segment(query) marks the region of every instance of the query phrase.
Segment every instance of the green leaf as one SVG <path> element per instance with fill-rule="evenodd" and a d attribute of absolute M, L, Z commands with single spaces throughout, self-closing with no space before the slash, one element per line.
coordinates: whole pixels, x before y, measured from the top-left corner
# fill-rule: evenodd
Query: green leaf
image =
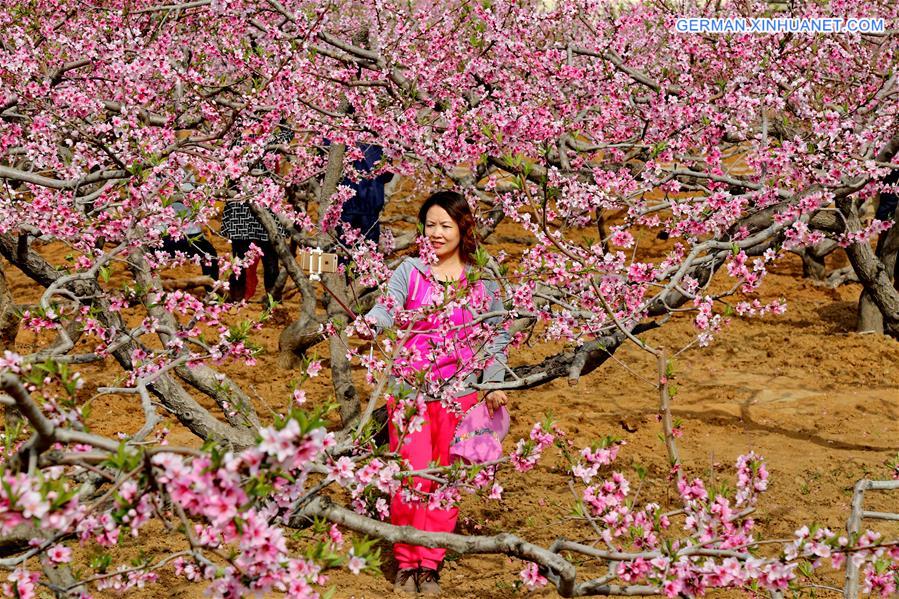
<path fill-rule="evenodd" d="M 101 574 L 106 572 L 109 567 L 112 563 L 112 558 L 110 554 L 106 553 L 102 553 L 91 558 L 89 566 Z"/>
<path fill-rule="evenodd" d="M 113 469 L 124 472 L 129 472 L 137 468 L 142 459 L 142 454 L 126 446 L 124 441 L 119 444 L 116 454 L 106 459 L 103 463 Z"/>
<path fill-rule="evenodd" d="M 480 270 L 486 267 L 489 261 L 490 257 L 486 250 L 481 246 L 479 244 L 473 256 L 476 265 Z M 470 269 L 468 274 L 469 282 L 474 282 L 480 279 L 480 273 L 475 269 Z M 472 280 L 472 276 L 474 276 L 474 280 Z"/>
<path fill-rule="evenodd" d="M 668 146 L 668 140 L 662 140 L 655 143 L 652 148 L 650 154 L 651 158 L 655 158 L 663 152 Z"/>
<path fill-rule="evenodd" d="M 807 578 L 811 578 L 813 575 L 813 569 L 810 563 L 805 560 L 803 560 L 798 563 L 797 568 L 801 574 Z"/>
<path fill-rule="evenodd" d="M 634 464 L 633 467 L 637 475 L 640 480 L 645 480 L 648 474 L 648 470 L 644 467 L 638 464 Z"/>

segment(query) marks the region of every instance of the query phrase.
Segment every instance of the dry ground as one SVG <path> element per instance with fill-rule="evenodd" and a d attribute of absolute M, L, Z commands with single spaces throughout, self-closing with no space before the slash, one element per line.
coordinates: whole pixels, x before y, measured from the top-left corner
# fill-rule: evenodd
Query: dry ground
<path fill-rule="evenodd" d="M 855 334 L 855 305 L 860 289 L 855 284 L 829 290 L 802 280 L 799 258 L 789 257 L 776 268 L 762 287 L 762 299 L 787 298 L 787 314 L 751 320 L 734 318 L 709 348 L 690 348 L 678 356 L 675 416 L 683 421 L 684 435 L 678 443 L 687 472 L 732 484 L 735 457 L 752 449 L 766 458 L 771 478 L 756 518 L 763 538 L 780 538 L 805 523 L 817 522 L 836 529 L 845 526 L 852 486 L 859 477 L 887 477 L 886 460 L 899 453 L 899 342 L 882 336 Z M 641 500 L 659 502 L 665 507 L 676 507 L 665 479 L 665 457 L 656 420 L 656 394 L 645 380 L 652 377 L 656 366 L 632 345 L 616 353 L 616 358 L 572 387 L 562 380 L 532 391 L 510 393 L 513 422 L 509 443 L 523 435 L 548 411 L 580 447 L 606 434 L 627 440 L 617 465 L 637 486 L 634 466 L 646 467 L 649 474 L 639 491 Z M 504 472 L 505 502 L 497 503 L 470 497 L 463 502 L 459 531 L 476 533 L 511 531 L 531 541 L 548 543 L 560 535 L 579 540 L 590 535 L 584 524 L 569 519 L 573 497 L 557 467 L 560 462 L 551 452 L 536 470 L 524 476 Z M 295 294 L 256 337 L 265 350 L 254 368 L 231 366 L 224 369 L 258 399 L 257 407 L 262 415 L 285 408 L 294 374 L 277 367 L 277 340 L 281 327 L 299 307 Z M 521 563 L 501 556 L 450 556 L 442 576 L 447 597 L 505 598 L 525 594 L 515 586 Z M 96 431 L 108 434 L 139 428 L 139 413 L 128 398 L 106 396 L 95 400 L 91 425 Z M 385 576 L 334 574 L 335 597 L 391 597 L 388 566 Z M 694 329 L 686 316 L 646 335 L 648 342 L 676 351 L 689 342 Z M 141 596 L 182 598 L 202 596 L 198 589 L 166 575 L 162 585 L 137 593 Z M 40 290 L 5 263 L 17 303 L 33 302 Z M 108 383 L 116 369 L 93 366 L 84 369 L 93 385 Z M 141 549 L 154 554 L 172 545 L 161 533 L 142 541 Z M 553 350 L 540 347 L 513 353 L 512 363 L 529 362 Z M 172 443 L 196 443 L 189 433 L 170 421 Z M 29 352 L 36 341 L 32 333 L 21 333 L 16 343 L 19 352 Z M 896 509 L 899 497 L 872 498 L 872 506 Z M 328 391 L 324 381 L 310 389 L 315 400 L 324 401 Z M 495 236 L 500 242 L 516 235 L 510 225 L 503 225 Z M 411 206 L 395 200 L 391 213 L 411 213 Z M 547 598 L 555 594 L 545 589 L 530 595 Z M 227 245 L 217 239 L 219 250 L 226 251 Z M 511 252 L 522 249 L 503 243 Z M 59 255 L 59 247 L 44 250 Z M 258 302 L 246 310 L 259 311 Z"/>

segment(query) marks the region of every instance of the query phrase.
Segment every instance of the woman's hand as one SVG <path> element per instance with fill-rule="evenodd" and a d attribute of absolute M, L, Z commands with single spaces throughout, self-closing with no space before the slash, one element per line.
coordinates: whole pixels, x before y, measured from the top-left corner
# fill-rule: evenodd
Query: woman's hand
<path fill-rule="evenodd" d="M 500 390 L 492 390 L 485 394 L 485 403 L 488 410 L 488 413 L 492 415 L 498 408 L 507 404 L 507 397 L 504 391 Z"/>

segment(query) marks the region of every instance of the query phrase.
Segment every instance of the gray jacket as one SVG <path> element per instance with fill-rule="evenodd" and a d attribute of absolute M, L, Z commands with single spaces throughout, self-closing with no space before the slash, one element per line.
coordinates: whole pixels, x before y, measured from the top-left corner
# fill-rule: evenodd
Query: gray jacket
<path fill-rule="evenodd" d="M 501 315 L 486 320 L 487 324 L 496 328 L 496 333 L 479 354 L 479 358 L 485 355 L 495 358 L 479 378 L 476 373 L 471 373 L 463 380 L 464 388 L 458 396 L 466 395 L 476 391 L 473 385 L 479 382 L 484 383 L 503 382 L 507 368 L 505 349 L 510 340 L 508 332 L 499 326 L 502 320 Z M 399 307 L 404 307 L 407 297 L 411 272 L 414 267 L 422 273 L 427 273 L 427 267 L 419 258 L 406 258 L 389 279 L 387 292 Z M 378 302 L 366 315 L 374 318 L 378 332 L 394 325 L 394 315 Z M 504 308 L 498 284 L 494 280 L 481 279 L 491 300 L 488 312 L 502 312 Z M 395 380 L 391 377 L 389 384 L 394 386 Z M 409 390 L 405 384 L 400 387 Z M 465 266 L 466 274 L 469 267 Z"/>

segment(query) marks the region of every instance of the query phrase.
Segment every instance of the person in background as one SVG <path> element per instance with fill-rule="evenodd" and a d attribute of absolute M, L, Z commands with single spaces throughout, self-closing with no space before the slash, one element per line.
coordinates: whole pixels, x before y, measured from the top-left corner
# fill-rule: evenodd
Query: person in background
<path fill-rule="evenodd" d="M 174 256 L 176 252 L 182 252 L 189 256 L 200 256 L 202 273 L 215 281 L 219 279 L 219 268 L 217 251 L 203 232 L 202 228 L 196 223 L 189 220 L 184 230 L 184 236 L 176 239 L 166 234 L 162 239 L 162 250 L 168 254 Z M 185 193 L 189 193 L 195 189 L 193 182 L 189 180 L 182 183 L 176 200 L 172 202 L 171 206 L 179 216 L 183 218 L 189 215 L 190 211 L 181 199 Z M 207 290 L 211 290 L 211 286 L 206 286 Z"/>
<path fill-rule="evenodd" d="M 385 203 L 385 185 L 394 177 L 393 173 L 385 172 L 371 178 L 365 178 L 355 181 L 347 177 L 341 183 L 355 190 L 355 195 L 342 206 L 341 221 L 361 231 L 365 238 L 378 244 L 380 237 L 380 215 Z M 363 152 L 363 157 L 353 163 L 353 168 L 360 173 L 370 173 L 374 171 L 383 158 L 383 151 L 381 147 L 373 144 L 362 144 L 359 149 Z"/>
<path fill-rule="evenodd" d="M 271 294 L 276 286 L 280 271 L 280 262 L 273 243 L 262 224 L 253 213 L 246 201 L 226 201 L 223 211 L 220 233 L 231 241 L 234 258 L 243 258 L 249 251 L 251 244 L 255 244 L 262 252 L 263 280 L 266 294 Z M 232 275 L 229 279 L 230 298 L 232 301 L 249 300 L 254 296 L 258 282 L 258 265 L 261 258 L 257 257 L 249 266 L 241 271 L 240 275 Z M 285 119 L 281 119 L 268 143 L 268 147 L 287 145 L 294 139 L 294 132 Z M 288 234 L 276 217 L 275 220 L 279 237 L 284 237 Z M 265 163 L 261 157 L 250 168 L 265 170 Z"/>
<path fill-rule="evenodd" d="M 388 283 L 388 293 L 397 309 L 413 310 L 433 305 L 450 283 L 467 289 L 472 300 L 452 313 L 451 320 L 457 328 L 451 341 L 436 331 L 440 325 L 428 316 L 411 325 L 411 333 L 404 343 L 419 359 L 411 364 L 411 374 L 425 372 L 433 381 L 444 381 L 454 377 L 461 367 L 474 359 L 476 351 L 463 342 L 473 330 L 464 324 L 476 317 L 474 305 L 489 306 L 489 312 L 502 312 L 504 308 L 498 284 L 494 280 L 478 279 L 471 282 L 467 275 L 473 266 L 473 255 L 477 248 L 475 221 L 465 197 L 455 192 L 443 191 L 431 195 L 421 206 L 418 217 L 437 259 L 435 264 L 427 264 L 418 258 L 408 258 L 397 268 Z M 436 398 L 426 396 L 425 422 L 421 430 L 405 434 L 403 445 L 394 424 L 389 425 L 390 449 L 406 459 L 413 470 L 425 469 L 435 462 L 439 465 L 448 465 L 450 445 L 461 416 L 450 411 Z M 440 593 L 438 574 L 446 550 L 396 543 L 393 550 L 399 568 L 395 581 L 395 591 L 433 595 Z M 405 503 L 402 490 L 391 499 L 390 514 L 391 524 L 435 532 L 453 532 L 459 509 L 429 509 L 427 498 L 422 501 Z M 482 383 L 501 382 L 504 378 L 506 360 L 504 352 L 509 340 L 508 332 L 499 325 L 499 315 L 487 321 L 498 329 L 486 347 L 486 355 L 492 358 L 480 377 Z M 463 388 L 455 398 L 463 414 L 478 402 L 478 392 L 471 386 L 478 381 L 478 373 L 472 373 L 463 380 Z M 394 325 L 394 314 L 379 302 L 366 316 L 374 318 L 377 331 Z M 484 401 L 491 412 L 506 404 L 507 398 L 502 390 L 492 390 L 484 394 Z M 413 476 L 412 487 L 425 495 L 436 487 L 431 480 Z M 395 400 L 388 400 L 388 422 L 394 422 Z"/>
<path fill-rule="evenodd" d="M 899 195 L 894 192 L 881 192 L 878 206 L 876 211 L 875 218 L 882 221 L 887 221 L 894 218 L 899 200 Z M 883 183 L 888 185 L 895 186 L 899 183 L 899 168 L 893 170 L 884 178 Z"/>
<path fill-rule="evenodd" d="M 251 244 L 255 244 L 262 251 L 263 279 L 266 293 L 271 293 L 278 278 L 280 267 L 278 256 L 263 225 L 255 216 L 245 202 L 227 201 L 224 207 L 220 233 L 231 241 L 234 258 L 243 258 L 249 251 Z M 249 300 L 254 296 L 258 282 L 257 270 L 260 259 L 257 257 L 249 266 L 241 271 L 240 275 L 232 275 L 229 279 L 230 297 L 232 301 Z M 280 236 L 286 234 L 277 221 Z"/>
<path fill-rule="evenodd" d="M 891 221 L 894 228 L 899 217 L 897 211 L 897 204 L 899 204 L 899 194 L 891 191 L 880 192 L 878 206 L 875 214 L 875 218 L 882 221 Z M 882 254 L 889 235 L 893 232 L 889 230 L 882 232 L 878 238 L 875 251 L 878 256 Z M 883 183 L 892 186 L 899 185 L 899 168 L 894 169 L 884 178 Z M 896 287 L 899 288 L 899 260 L 895 261 L 892 278 Z"/>

